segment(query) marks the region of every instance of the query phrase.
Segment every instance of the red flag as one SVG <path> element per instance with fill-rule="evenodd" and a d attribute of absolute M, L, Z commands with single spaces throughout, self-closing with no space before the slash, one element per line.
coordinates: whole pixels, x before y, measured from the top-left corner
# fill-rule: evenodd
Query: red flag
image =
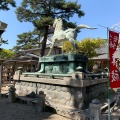
<path fill-rule="evenodd" d="M 110 86 L 111 88 L 115 88 L 120 87 L 120 77 L 118 73 L 118 68 L 116 67 L 116 63 L 115 59 L 114 54 L 118 45 L 119 35 L 120 34 L 112 31 L 109 31 L 109 50 L 110 64 Z"/>

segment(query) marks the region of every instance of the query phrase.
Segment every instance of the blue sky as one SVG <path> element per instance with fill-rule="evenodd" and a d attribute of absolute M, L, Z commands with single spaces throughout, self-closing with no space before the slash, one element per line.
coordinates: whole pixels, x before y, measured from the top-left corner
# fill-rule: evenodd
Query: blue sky
<path fill-rule="evenodd" d="M 99 37 L 105 39 L 103 38 L 107 38 L 107 30 L 104 28 L 97 25 L 99 24 L 103 26 L 110 27 L 117 23 L 119 23 L 120 19 L 120 9 L 119 4 L 120 6 L 120 0 L 78 0 L 78 3 L 81 4 L 81 11 L 82 9 L 85 13 L 85 16 L 79 18 L 75 15 L 74 17 L 69 20 L 77 23 L 77 25 L 81 24 L 85 24 L 90 26 L 93 27 L 97 27 L 97 29 L 95 30 L 82 29 L 80 33 L 78 35 L 77 40 L 81 41 L 83 39 L 88 37 L 92 38 L 96 38 Z M 23 32 L 27 32 L 33 30 L 33 26 L 32 23 L 26 22 L 20 22 L 18 21 L 14 11 L 15 11 L 16 8 L 12 8 L 8 11 L 0 11 L 0 21 L 4 22 L 8 24 L 8 26 L 6 30 L 3 34 L 2 37 L 6 40 L 8 40 L 9 44 L 7 45 L 2 45 L 1 47 L 6 49 L 10 49 L 14 46 L 16 45 L 17 35 L 23 33 Z M 17 7 L 20 3 L 20 0 L 16 0 L 17 2 Z M 70 0 L 73 1 L 77 1 L 75 0 Z"/>

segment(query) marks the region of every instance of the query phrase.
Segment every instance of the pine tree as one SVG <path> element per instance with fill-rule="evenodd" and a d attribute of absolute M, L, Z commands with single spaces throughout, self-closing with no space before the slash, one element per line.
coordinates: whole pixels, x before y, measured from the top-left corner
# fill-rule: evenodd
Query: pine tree
<path fill-rule="evenodd" d="M 14 0 L 0 0 L 0 10 L 6 11 L 4 10 L 10 10 L 9 5 L 13 6 L 11 7 L 16 7 L 16 4 Z M 1 43 L 0 41 L 0 47 L 1 45 L 2 44 L 8 44 L 8 40 L 4 40 L 2 39 Z M 0 29 L 0 38 L 1 36 L 4 31 L 3 29 Z"/>
<path fill-rule="evenodd" d="M 16 7 L 16 4 L 14 0 L 0 0 L 0 10 L 10 10 L 9 5 L 13 6 L 11 7 Z"/>
<path fill-rule="evenodd" d="M 64 20 L 65 28 L 67 28 L 67 26 L 74 27 L 75 27 L 75 23 L 74 25 L 71 21 L 68 25 L 69 18 L 74 16 L 75 13 L 76 15 L 77 13 L 78 17 L 84 16 L 84 12 L 79 9 L 81 9 L 81 5 L 78 5 L 76 0 L 76 2 L 67 1 L 67 2 L 64 0 L 23 0 L 20 7 L 19 6 L 16 10 L 17 17 L 20 22 L 32 22 L 32 23 L 41 33 L 41 30 L 44 34 L 43 33 L 44 38 L 42 42 L 41 56 L 43 56 L 45 51 L 47 38 L 49 31 L 49 25 L 52 25 L 55 18 L 56 17 L 60 17 Z"/>
<path fill-rule="evenodd" d="M 31 32 L 29 31 L 30 32 L 25 32 L 21 34 L 17 35 L 18 36 L 18 40 L 16 40 L 17 44 L 17 45 L 13 47 L 13 50 L 17 52 L 24 50 L 35 48 L 39 48 L 41 43 L 40 42 L 40 32 L 36 30 L 35 30 Z"/>

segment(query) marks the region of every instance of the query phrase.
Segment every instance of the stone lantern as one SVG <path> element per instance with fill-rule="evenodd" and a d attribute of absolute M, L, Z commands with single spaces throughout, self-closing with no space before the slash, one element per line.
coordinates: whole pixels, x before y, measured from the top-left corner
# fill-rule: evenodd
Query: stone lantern
<path fill-rule="evenodd" d="M 0 44 L 2 42 L 2 38 L 1 37 L 3 33 L 7 27 L 7 24 L 3 22 L 0 21 Z"/>
<path fill-rule="evenodd" d="M 7 24 L 3 22 L 0 21 L 0 45 L 2 42 L 2 38 L 1 37 L 3 33 L 7 27 Z M 0 60 L 0 97 L 1 95 L 1 91 L 2 79 L 2 73 L 3 61 L 5 60 L 1 59 Z"/>

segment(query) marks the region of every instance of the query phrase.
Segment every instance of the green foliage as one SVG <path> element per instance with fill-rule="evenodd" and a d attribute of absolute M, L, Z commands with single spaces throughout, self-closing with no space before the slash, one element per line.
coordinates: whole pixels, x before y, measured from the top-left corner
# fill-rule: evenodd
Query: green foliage
<path fill-rule="evenodd" d="M 8 49 L 1 49 L 0 52 L 0 58 L 3 59 L 12 58 L 16 55 L 15 54 L 12 50 Z"/>
<path fill-rule="evenodd" d="M 17 52 L 23 50 L 32 49 L 33 48 L 40 47 L 40 43 L 41 45 L 40 40 L 40 32 L 36 30 L 35 30 L 31 32 L 24 32 L 23 34 L 19 34 L 18 37 L 19 39 L 15 42 L 17 42 L 17 45 L 13 47 L 13 50 Z"/>
<path fill-rule="evenodd" d="M 84 16 L 84 12 L 79 9 L 81 9 L 81 5 L 78 5 L 77 2 L 73 2 L 69 1 L 67 2 L 64 0 L 23 0 L 23 1 L 20 7 L 19 6 L 16 10 L 17 17 L 20 22 L 32 22 L 32 23 L 38 30 L 43 32 L 44 34 L 44 39 L 42 43 L 42 47 L 41 52 L 42 50 L 41 56 L 45 55 L 44 54 L 44 51 L 46 47 L 46 42 L 48 33 L 49 25 L 52 25 L 55 18 L 56 17 L 61 17 L 65 22 L 65 28 L 69 27 L 70 26 L 75 27 L 75 23 L 69 22 L 68 23 L 69 18 L 74 16 L 74 14 L 78 15 L 78 17 Z"/>
<path fill-rule="evenodd" d="M 1 43 L 0 41 L 0 46 L 3 44 L 8 44 L 8 40 L 3 40 L 3 38 Z"/>
<path fill-rule="evenodd" d="M 73 17 L 74 14 L 77 14 L 79 18 L 80 17 L 84 15 L 84 12 L 79 9 L 82 7 L 75 2 L 69 2 L 71 1 L 66 2 L 65 0 L 43 0 L 45 1 L 41 0 L 23 0 L 23 1 L 20 7 L 17 8 L 16 13 L 19 21 L 29 21 L 33 22 L 35 20 L 39 20 L 43 18 L 47 18 L 47 17 L 51 19 L 51 18 L 54 19 L 56 17 L 60 17 L 66 19 L 70 19 L 68 18 Z M 50 22 L 46 23 L 49 24 L 49 23 Z"/>
<path fill-rule="evenodd" d="M 80 42 L 76 41 L 78 46 L 79 52 L 79 53 L 83 53 L 87 55 L 89 59 L 90 58 L 97 56 L 97 54 L 95 50 L 95 48 L 98 48 L 107 41 L 104 40 L 99 38 L 96 39 L 86 38 L 81 41 Z M 66 41 L 65 43 L 64 41 L 63 48 L 62 47 L 63 51 L 66 51 L 64 52 L 69 53 L 72 48 L 72 46 L 70 42 L 68 41 Z"/>
<path fill-rule="evenodd" d="M 67 40 L 67 41 L 64 42 L 62 47 L 62 51 L 65 53 L 69 53 L 70 52 L 75 53 L 75 49 L 72 50 L 74 51 L 71 51 L 72 47 L 72 46 L 71 42 Z M 79 41 L 76 41 L 77 45 L 79 45 Z"/>
<path fill-rule="evenodd" d="M 70 41 L 65 41 L 63 44 L 62 50 L 66 53 L 69 53 L 71 51 L 72 47 L 72 45 Z"/>
<path fill-rule="evenodd" d="M 93 72 L 93 66 L 95 62 L 94 60 L 89 59 L 86 65 L 86 68 L 89 70 L 87 71 Z"/>
<path fill-rule="evenodd" d="M 9 5 L 13 6 L 11 7 L 16 7 L 16 4 L 14 0 L 0 0 L 0 10 L 10 10 Z"/>
<path fill-rule="evenodd" d="M 92 65 L 93 67 L 94 61 L 90 59 L 94 57 L 98 55 L 97 54 L 95 50 L 97 48 L 101 48 L 99 47 L 107 41 L 104 40 L 99 38 L 95 39 L 86 38 L 80 42 L 79 47 L 79 52 L 84 52 L 82 53 L 86 54 L 89 59 L 89 61 L 87 63 L 87 68 L 90 68 Z"/>
<path fill-rule="evenodd" d="M 88 57 L 89 58 L 91 58 L 97 56 L 97 54 L 95 50 L 95 48 L 98 48 L 107 41 L 104 40 L 99 38 L 96 39 L 92 38 L 93 39 L 89 38 L 85 38 L 85 39 L 80 42 L 79 42 L 78 46 L 79 48 L 79 52 L 82 53 L 86 54 Z"/>
<path fill-rule="evenodd" d="M 118 47 L 120 48 L 120 43 L 118 43 Z"/>

